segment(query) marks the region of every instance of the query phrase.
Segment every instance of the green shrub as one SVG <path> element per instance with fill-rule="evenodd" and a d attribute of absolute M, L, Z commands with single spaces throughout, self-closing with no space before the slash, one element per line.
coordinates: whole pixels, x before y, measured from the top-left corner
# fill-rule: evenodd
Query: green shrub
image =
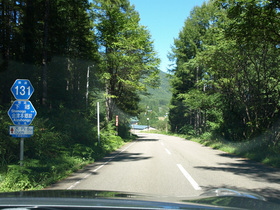
<path fill-rule="evenodd" d="M 0 172 L 5 172 L 7 169 L 7 165 L 15 162 L 18 158 L 19 154 L 18 147 L 19 143 L 18 139 L 12 138 L 9 134 L 9 126 L 13 124 L 12 123 L 8 116 L 6 111 L 3 111 L 1 105 L 0 108 Z"/>
<path fill-rule="evenodd" d="M 34 182 L 32 172 L 31 174 L 31 170 L 26 169 L 28 168 L 17 166 L 19 165 L 10 165 L 4 179 L 3 180 L 0 184 L 0 190 L 3 191 L 16 191 L 29 189 L 33 189 Z"/>
<path fill-rule="evenodd" d="M 101 137 L 101 146 L 103 153 L 105 153 L 106 154 L 111 152 L 115 150 L 121 146 L 122 146 L 124 142 L 123 141 L 121 137 L 113 135 L 107 135 L 102 134 Z"/>
<path fill-rule="evenodd" d="M 41 116 L 34 119 L 33 124 L 35 129 L 34 134 L 31 138 L 25 138 L 23 168 L 18 165 L 19 158 L 19 139 L 11 138 L 8 133 L 8 126 L 11 124 L 6 112 L 5 113 L 0 110 L 0 165 L 1 169 L 0 174 L 0 191 L 12 191 L 41 189 L 65 177 L 85 165 L 103 157 L 107 154 L 115 150 L 124 144 L 124 140 L 120 136 L 116 136 L 115 126 L 112 122 L 102 128 L 100 140 L 100 144 L 98 144 L 96 130 L 96 126 L 80 113 L 76 112 L 71 112 L 71 110 L 63 109 L 61 113 L 56 117 L 50 114 L 47 118 Z M 122 133 L 129 133 L 125 125 L 122 129 Z"/>
<path fill-rule="evenodd" d="M 213 139 L 212 133 L 210 132 L 206 132 L 204 133 L 199 137 L 204 140 L 209 140 Z"/>
<path fill-rule="evenodd" d="M 186 134 L 195 136 L 196 135 L 195 131 L 191 125 L 187 124 L 188 125 L 185 125 L 181 128 L 179 129 L 178 133 L 181 134 Z"/>
<path fill-rule="evenodd" d="M 83 159 L 84 160 L 93 160 L 94 156 L 94 150 L 91 148 L 82 144 L 75 144 L 73 148 L 72 154 L 74 157 L 78 157 Z"/>

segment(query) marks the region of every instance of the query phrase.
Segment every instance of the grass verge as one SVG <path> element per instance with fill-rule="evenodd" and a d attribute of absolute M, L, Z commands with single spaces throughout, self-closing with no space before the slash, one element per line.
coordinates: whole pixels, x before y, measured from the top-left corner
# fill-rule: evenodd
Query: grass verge
<path fill-rule="evenodd" d="M 62 151 L 60 156 L 44 159 L 24 159 L 24 166 L 20 168 L 19 164 L 15 165 L 8 165 L 7 170 L 0 172 L 0 191 L 3 192 L 19 191 L 28 190 L 39 190 L 44 188 L 56 182 L 65 178 L 74 172 L 95 161 L 96 160 L 100 159 L 111 152 L 116 150 L 126 143 L 136 138 L 132 136 L 128 139 L 123 139 L 119 136 L 107 135 L 102 135 L 101 138 L 101 144 L 93 148 L 87 147 L 83 145 L 77 144 L 74 147 L 72 153 Z"/>

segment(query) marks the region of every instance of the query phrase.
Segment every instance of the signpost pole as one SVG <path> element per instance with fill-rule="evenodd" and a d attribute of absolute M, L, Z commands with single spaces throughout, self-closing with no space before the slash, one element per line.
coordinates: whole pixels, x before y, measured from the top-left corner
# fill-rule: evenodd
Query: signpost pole
<path fill-rule="evenodd" d="M 20 143 L 20 166 L 22 167 L 23 166 L 24 154 L 24 138 L 21 138 Z"/>
<path fill-rule="evenodd" d="M 100 144 L 100 123 L 99 120 L 100 122 L 99 115 L 99 102 L 97 102 L 97 125 L 98 139 L 98 144 Z"/>

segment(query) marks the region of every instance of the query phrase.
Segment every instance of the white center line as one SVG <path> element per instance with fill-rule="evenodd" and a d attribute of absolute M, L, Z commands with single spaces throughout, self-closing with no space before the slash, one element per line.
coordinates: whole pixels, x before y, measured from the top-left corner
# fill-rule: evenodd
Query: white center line
<path fill-rule="evenodd" d="M 191 184 L 195 190 L 201 190 L 201 188 L 197 183 L 191 176 L 183 167 L 181 164 L 177 164 L 178 167 L 183 174 Z"/>
<path fill-rule="evenodd" d="M 167 149 L 165 147 L 166 152 L 170 155 L 171 155 L 171 152 Z"/>
<path fill-rule="evenodd" d="M 98 171 L 100 169 L 111 161 L 115 158 L 120 154 L 136 143 L 136 140 L 135 142 L 131 144 L 122 150 L 114 156 L 104 163 L 98 167 L 94 170 L 92 171 L 94 172 Z M 92 174 L 90 173 L 87 174 L 82 178 L 78 181 L 74 183 L 74 184 L 67 188 L 67 190 L 69 190 L 73 188 L 77 185 L 83 180 L 87 178 Z"/>

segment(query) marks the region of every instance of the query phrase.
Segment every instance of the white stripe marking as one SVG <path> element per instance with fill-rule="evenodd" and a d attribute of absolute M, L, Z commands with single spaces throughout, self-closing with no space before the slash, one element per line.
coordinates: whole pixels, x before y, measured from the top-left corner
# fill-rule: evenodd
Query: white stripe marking
<path fill-rule="evenodd" d="M 165 147 L 165 149 L 169 156 L 170 154 L 171 156 L 171 152 L 167 149 Z"/>
<path fill-rule="evenodd" d="M 178 167 L 183 174 L 191 184 L 195 190 L 201 190 L 201 188 L 197 183 L 191 176 L 183 167 L 181 164 L 177 164 Z"/>
<path fill-rule="evenodd" d="M 98 171 L 100 169 L 111 161 L 115 158 L 120 154 L 129 148 L 137 142 L 135 142 L 131 144 L 122 150 L 113 157 L 111 158 L 107 161 L 94 170 L 92 171 L 94 172 Z M 77 185 L 83 180 L 87 178 L 92 174 L 90 173 L 88 173 L 88 174 L 84 176 L 85 177 L 80 180 L 74 183 L 74 184 L 67 188 L 67 190 L 69 190 L 73 188 Z"/>
<path fill-rule="evenodd" d="M 81 182 L 79 181 L 75 182 L 74 184 L 67 188 L 67 190 L 69 190 L 73 188 Z"/>

